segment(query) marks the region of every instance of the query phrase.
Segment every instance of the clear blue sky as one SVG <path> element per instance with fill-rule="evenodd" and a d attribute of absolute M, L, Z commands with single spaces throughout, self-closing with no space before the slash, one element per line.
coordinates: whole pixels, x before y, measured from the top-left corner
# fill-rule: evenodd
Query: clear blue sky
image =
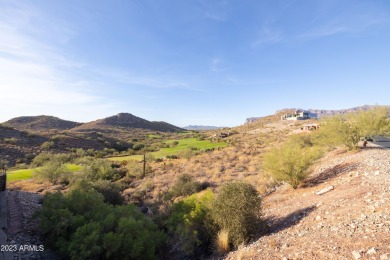
<path fill-rule="evenodd" d="M 65 119 L 84 122 L 113 115 L 120 112 L 128 112 L 149 120 L 165 121 L 180 126 L 192 124 L 231 126 L 242 124 L 246 117 L 269 115 L 282 108 L 302 108 L 339 109 L 368 104 L 390 104 L 390 1 L 323 0 L 279 1 L 257 1 L 178 0 L 98 1 L 62 0 L 57 1 L 37 0 L 32 1 L 0 0 L 0 122 L 22 115 L 53 115 Z"/>

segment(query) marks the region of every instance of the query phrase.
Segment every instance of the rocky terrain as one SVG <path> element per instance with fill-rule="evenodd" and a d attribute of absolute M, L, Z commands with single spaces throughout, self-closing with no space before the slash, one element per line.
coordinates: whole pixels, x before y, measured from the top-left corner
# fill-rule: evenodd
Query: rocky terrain
<path fill-rule="evenodd" d="M 46 259 L 51 260 L 60 259 L 56 254 L 45 247 L 39 234 L 39 229 L 37 220 L 35 217 L 36 210 L 41 207 L 42 196 L 37 194 L 20 191 L 9 191 L 7 199 L 8 207 L 8 230 L 6 231 L 9 244 L 13 250 L 12 255 L 13 259 Z"/>
<path fill-rule="evenodd" d="M 227 255 L 222 259 L 367 259 L 390 259 L 390 150 L 380 149 L 366 149 L 360 152 L 350 152 L 334 151 L 322 158 L 320 163 L 314 168 L 308 181 L 299 190 L 293 190 L 287 186 L 279 187 L 277 191 L 264 197 L 263 204 L 264 217 L 269 225 L 269 232 L 247 246 Z"/>

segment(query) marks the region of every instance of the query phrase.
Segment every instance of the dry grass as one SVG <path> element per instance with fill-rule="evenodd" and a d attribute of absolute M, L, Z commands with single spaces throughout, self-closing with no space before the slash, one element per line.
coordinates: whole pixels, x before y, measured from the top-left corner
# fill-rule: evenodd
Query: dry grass
<path fill-rule="evenodd" d="M 230 251 L 229 238 L 229 234 L 228 230 L 223 229 L 218 232 L 215 242 L 215 250 L 220 254 L 225 254 L 229 252 Z"/>

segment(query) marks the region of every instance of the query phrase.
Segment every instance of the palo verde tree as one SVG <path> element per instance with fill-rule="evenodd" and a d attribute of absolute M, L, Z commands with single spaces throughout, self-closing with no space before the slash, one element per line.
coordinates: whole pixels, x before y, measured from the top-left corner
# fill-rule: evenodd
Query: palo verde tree
<path fill-rule="evenodd" d="M 273 177 L 277 181 L 283 181 L 288 183 L 295 189 L 305 180 L 308 175 L 308 169 L 315 161 L 321 157 L 323 152 L 321 148 L 313 145 L 309 135 L 299 135 L 290 137 L 288 141 L 280 148 L 274 148 L 268 151 L 264 156 L 263 165 L 263 169 Z"/>
<path fill-rule="evenodd" d="M 390 134 L 389 110 L 385 107 L 377 107 L 367 111 L 360 111 L 356 113 L 350 113 L 343 115 L 338 115 L 330 117 L 327 117 L 321 120 L 321 127 L 317 134 L 318 140 L 323 143 L 334 145 L 345 145 L 349 150 L 357 149 L 359 141 L 363 138 L 371 138 L 377 135 L 385 135 Z"/>

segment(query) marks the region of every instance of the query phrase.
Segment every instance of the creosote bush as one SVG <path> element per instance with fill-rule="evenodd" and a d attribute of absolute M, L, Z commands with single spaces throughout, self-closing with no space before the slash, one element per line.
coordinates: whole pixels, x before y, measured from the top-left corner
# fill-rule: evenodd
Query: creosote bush
<path fill-rule="evenodd" d="M 258 193 L 254 187 L 247 183 L 239 181 L 233 181 L 235 182 L 230 182 L 223 185 L 212 204 L 210 214 L 211 219 L 218 229 L 219 230 L 224 230 L 228 231 L 229 241 L 236 248 L 241 244 L 249 241 L 261 227 L 265 227 L 261 219 L 261 200 Z"/>
<path fill-rule="evenodd" d="M 171 189 L 170 192 L 173 197 L 186 196 L 193 194 L 201 190 L 202 189 L 202 185 L 198 182 L 193 180 L 193 179 L 190 175 L 186 174 L 181 174 Z"/>

